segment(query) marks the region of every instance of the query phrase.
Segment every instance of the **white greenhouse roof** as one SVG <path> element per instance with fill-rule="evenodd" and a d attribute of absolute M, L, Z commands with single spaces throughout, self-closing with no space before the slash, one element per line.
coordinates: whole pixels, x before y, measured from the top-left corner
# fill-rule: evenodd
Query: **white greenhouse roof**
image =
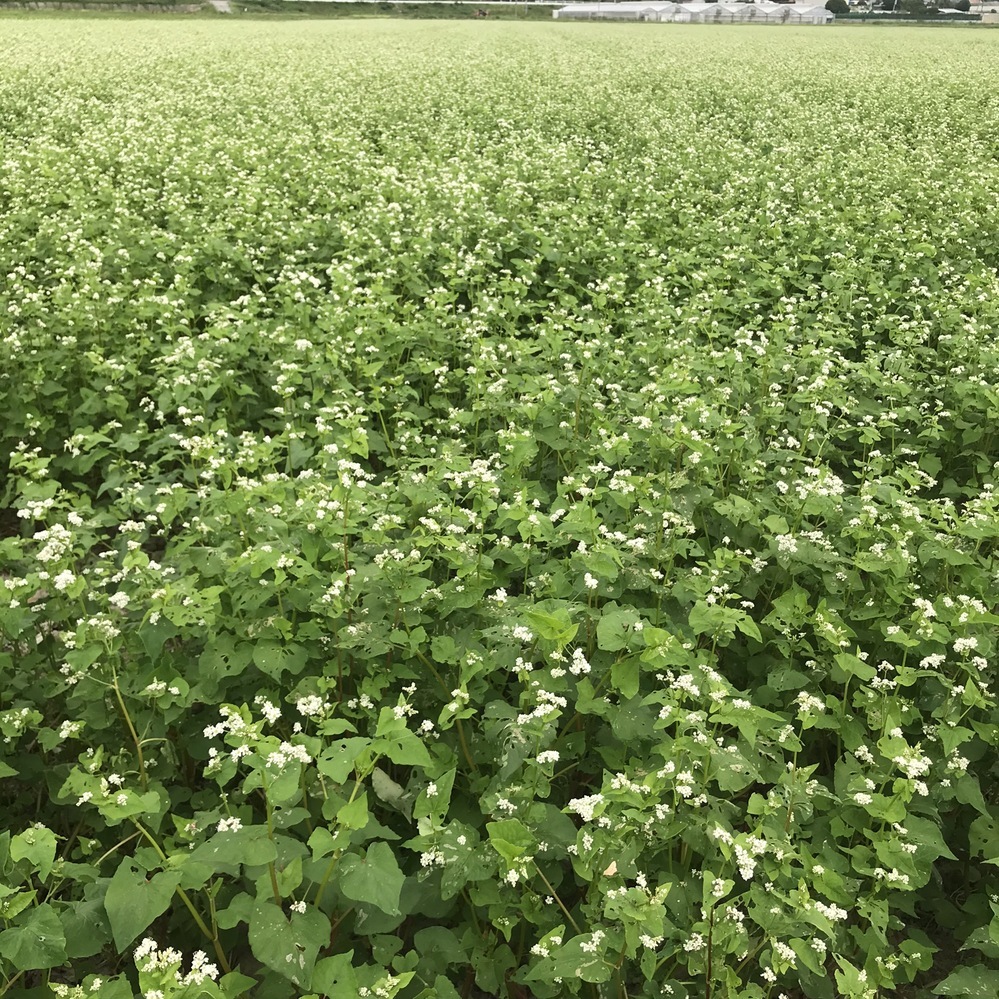
<path fill-rule="evenodd" d="M 593 13 L 607 14 L 616 13 L 623 14 L 649 12 L 669 12 L 681 10 L 696 14 L 720 11 L 745 14 L 754 7 L 759 12 L 771 13 L 777 11 L 786 10 L 797 16 L 815 11 L 826 11 L 822 2 L 782 4 L 768 0 L 758 0 L 754 3 L 710 2 L 703 0 L 687 0 L 683 2 L 636 0 L 588 0 L 588 2 L 574 2 L 559 8 L 559 13 L 563 11 L 581 14 Z"/>

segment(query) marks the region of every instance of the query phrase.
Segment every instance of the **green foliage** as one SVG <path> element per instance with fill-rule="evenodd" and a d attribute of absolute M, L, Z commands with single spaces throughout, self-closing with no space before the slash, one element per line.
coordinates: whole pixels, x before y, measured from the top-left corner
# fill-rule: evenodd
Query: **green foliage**
<path fill-rule="evenodd" d="M 999 262 L 990 110 L 964 83 L 997 61 L 972 33 L 802 33 L 790 49 L 767 34 L 680 28 L 668 36 L 631 27 L 236 23 L 69 24 L 11 19 L 0 79 L 0 737 L 0 995 L 452 999 L 456 996 L 731 999 L 994 995 L 999 963 L 996 653 Z"/>
<path fill-rule="evenodd" d="M 104 902 L 115 945 L 121 953 L 161 914 L 168 908 L 180 879 L 179 873 L 172 871 L 162 871 L 147 879 L 145 872 L 135 869 L 134 862 L 126 858 L 117 868 L 107 887 Z"/>

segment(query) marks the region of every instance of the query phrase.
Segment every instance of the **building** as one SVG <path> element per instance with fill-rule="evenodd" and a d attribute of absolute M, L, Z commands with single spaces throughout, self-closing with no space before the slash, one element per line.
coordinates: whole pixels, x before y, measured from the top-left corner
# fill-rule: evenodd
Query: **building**
<path fill-rule="evenodd" d="M 684 2 L 637 0 L 625 0 L 621 2 L 589 0 L 570 4 L 553 11 L 553 18 L 563 20 L 602 20 L 674 23 L 749 23 L 772 24 L 829 24 L 835 17 L 816 0 L 793 3 L 778 3 L 766 0 L 750 3 L 721 2 L 710 3 L 699 0 Z"/>

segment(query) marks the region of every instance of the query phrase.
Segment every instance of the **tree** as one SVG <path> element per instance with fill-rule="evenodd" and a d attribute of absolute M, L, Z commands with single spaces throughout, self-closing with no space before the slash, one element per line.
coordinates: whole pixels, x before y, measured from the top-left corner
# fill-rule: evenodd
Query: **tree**
<path fill-rule="evenodd" d="M 969 12 L 971 5 L 970 0 L 954 0 L 948 5 L 955 9 L 965 13 Z"/>
<path fill-rule="evenodd" d="M 847 0 L 828 0 L 825 4 L 825 9 L 836 15 L 848 14 L 851 11 Z"/>

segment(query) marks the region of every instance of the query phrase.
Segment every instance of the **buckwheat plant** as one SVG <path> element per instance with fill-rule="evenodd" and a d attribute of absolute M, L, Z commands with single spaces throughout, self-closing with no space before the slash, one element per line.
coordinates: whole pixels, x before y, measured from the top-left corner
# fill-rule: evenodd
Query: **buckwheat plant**
<path fill-rule="evenodd" d="M 65 21 L 5 15 L 0 114 L 0 996 L 172 999 L 456 999 L 817 999 L 994 995 L 999 978 L 996 650 L 999 259 L 995 249 L 994 98 L 966 84 L 999 68 L 991 38 L 971 30 L 720 31 L 694 26 L 338 22 Z"/>

